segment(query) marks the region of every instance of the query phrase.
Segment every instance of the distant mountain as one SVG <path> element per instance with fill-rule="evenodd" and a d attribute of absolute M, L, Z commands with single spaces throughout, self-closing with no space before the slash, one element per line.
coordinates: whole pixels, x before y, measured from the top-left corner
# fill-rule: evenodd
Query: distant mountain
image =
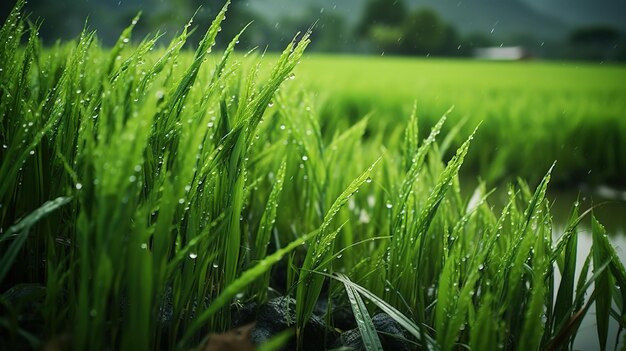
<path fill-rule="evenodd" d="M 516 35 L 530 35 L 541 38 L 558 38 L 567 33 L 568 27 L 552 16 L 542 13 L 520 0 L 472 0 L 468 1 L 450 0 L 410 0 L 409 3 L 416 7 L 425 6 L 435 9 L 447 21 L 453 24 L 463 33 L 487 33 L 496 37 Z"/>
<path fill-rule="evenodd" d="M 556 17 L 564 23 L 573 26 L 598 25 L 605 25 L 617 28 L 622 31 L 626 31 L 626 1 L 622 0 L 522 0 L 541 12 Z"/>
<path fill-rule="evenodd" d="M 626 1 L 622 0 L 454 0 L 406 0 L 405 2 L 410 8 L 429 7 L 437 11 L 443 19 L 453 24 L 462 34 L 479 33 L 501 37 L 507 37 L 515 35 L 528 35 L 540 38 L 561 38 L 574 27 L 582 25 L 597 24 L 609 25 L 626 30 Z M 300 1 L 284 0 L 249 0 L 247 6 L 271 20 L 278 20 L 287 16 L 313 14 L 317 11 L 334 11 L 344 16 L 349 24 L 356 24 L 367 1 L 363 0 L 304 0 Z M 391 7 L 394 0 L 389 0 Z"/>

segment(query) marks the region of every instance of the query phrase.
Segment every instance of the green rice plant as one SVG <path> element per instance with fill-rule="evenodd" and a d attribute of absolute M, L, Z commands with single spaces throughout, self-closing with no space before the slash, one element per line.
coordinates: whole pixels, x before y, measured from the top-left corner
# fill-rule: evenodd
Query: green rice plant
<path fill-rule="evenodd" d="M 296 296 L 297 301 L 301 302 L 297 307 L 296 315 L 297 321 L 297 333 L 301 332 L 312 313 L 315 303 L 319 297 L 323 283 L 323 279 L 319 276 L 315 275 L 311 275 L 311 271 L 322 270 L 326 269 L 327 261 L 333 250 L 333 243 L 337 235 L 341 231 L 341 226 L 336 230 L 329 232 L 329 227 L 341 208 L 347 203 L 348 199 L 356 193 L 361 185 L 369 178 L 374 167 L 378 161 L 376 161 L 349 185 L 328 210 L 321 225 L 317 236 L 308 249 L 300 271 Z M 303 340 L 302 336 L 299 340 Z"/>
<path fill-rule="evenodd" d="M 310 31 L 296 37 L 278 57 L 236 53 L 236 45 L 250 25 L 231 40 L 220 56 L 212 51 L 229 3 L 220 11 L 193 53 L 184 48 L 192 30 L 190 21 L 167 47 L 158 47 L 159 34 L 131 42 L 133 28 L 141 18 L 135 17 L 112 48 L 103 48 L 94 33 L 85 28 L 76 40 L 44 48 L 36 34 L 38 26 L 24 21 L 20 0 L 0 31 L 0 265 L 0 349 L 39 348 L 69 339 L 67 349 L 161 349 L 186 350 L 205 344 L 206 334 L 235 328 L 234 310 L 253 301 L 261 305 L 279 295 L 295 298 L 293 325 L 270 337 L 260 349 L 294 346 L 303 350 L 312 341 L 305 328 L 325 301 L 325 346 L 337 342 L 335 308 L 349 307 L 367 350 L 381 350 L 385 345 L 370 316 L 383 311 L 405 329 L 408 345 L 428 350 L 491 349 L 572 349 L 580 326 L 590 308 L 595 306 L 599 349 L 610 349 L 609 328 L 625 328 L 626 271 L 600 223 L 592 216 L 593 245 L 584 262 L 577 262 L 581 237 L 580 225 L 590 212 L 574 206 L 564 233 L 554 232 L 547 190 L 553 172 L 552 167 L 534 190 L 522 179 L 509 186 L 504 206 L 497 206 L 497 194 L 481 181 L 469 198 L 460 174 L 464 161 L 480 159 L 473 145 L 494 130 L 490 120 L 471 133 L 465 129 L 474 119 L 453 125 L 441 143 L 436 138 L 454 118 L 451 108 L 436 122 L 415 104 L 406 129 L 400 122 L 381 127 L 375 112 L 350 123 L 350 115 L 329 122 L 323 98 L 293 75 L 310 40 Z M 420 130 L 432 125 L 430 135 L 420 142 Z"/>

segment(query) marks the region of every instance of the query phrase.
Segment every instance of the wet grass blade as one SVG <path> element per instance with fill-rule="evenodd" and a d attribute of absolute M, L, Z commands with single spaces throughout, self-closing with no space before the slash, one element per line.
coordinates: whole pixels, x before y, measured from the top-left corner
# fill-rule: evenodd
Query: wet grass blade
<path fill-rule="evenodd" d="M 519 350 L 535 350 L 539 349 L 544 331 L 543 315 L 545 306 L 546 294 L 549 288 L 546 285 L 543 274 L 547 268 L 547 260 L 542 237 L 538 236 L 536 240 L 532 264 L 533 264 L 534 274 L 532 278 L 532 285 L 528 304 L 524 313 L 524 321 L 521 333 Z"/>
<path fill-rule="evenodd" d="M 404 146 L 403 151 L 405 155 L 402 160 L 403 160 L 404 170 L 409 171 L 414 162 L 413 161 L 413 157 L 418 153 L 419 145 L 419 126 L 417 114 L 417 101 L 414 101 L 413 107 L 408 123 L 404 136 Z"/>
<path fill-rule="evenodd" d="M 262 260 L 267 254 L 267 250 L 270 243 L 271 232 L 274 227 L 280 195 L 282 191 L 284 183 L 287 163 L 285 158 L 284 158 L 277 173 L 272 190 L 266 204 L 265 210 L 259 224 L 255 241 L 254 260 Z M 264 278 L 259 281 L 259 286 L 254 289 L 258 294 L 257 298 L 260 302 L 264 300 L 266 296 L 266 289 L 265 287 L 269 285 L 269 274 L 266 274 Z"/>
<path fill-rule="evenodd" d="M 626 270 L 623 263 L 615 249 L 610 242 L 605 229 L 595 218 L 593 218 L 592 229 L 595 228 L 593 239 L 594 246 L 597 245 L 597 250 L 602 251 L 597 255 L 606 259 L 606 257 L 610 257 L 611 262 L 609 266 L 611 275 L 611 279 L 615 284 L 616 289 L 614 290 L 615 294 L 612 295 L 613 299 L 621 311 L 623 311 L 626 304 Z M 621 316 L 622 320 L 620 323 L 624 324 L 624 316 Z M 595 255 L 594 257 L 594 266 L 595 264 Z"/>
<path fill-rule="evenodd" d="M 578 236 L 574 229 L 572 234 L 567 239 L 564 254 L 564 260 L 561 272 L 561 281 L 559 285 L 554 310 L 554 316 L 553 327 L 561 323 L 566 318 L 568 318 L 567 312 L 574 303 L 574 286 L 575 284 L 576 260 Z M 575 206 L 570 217 L 570 225 L 578 216 L 578 210 Z"/>
<path fill-rule="evenodd" d="M 14 261 L 27 239 L 30 229 L 43 218 L 63 206 L 69 203 L 72 199 L 71 197 L 62 197 L 49 201 L 45 203 L 39 208 L 28 215 L 19 222 L 10 228 L 0 236 L 0 242 L 7 240 L 13 240 L 9 247 L 0 259 L 0 283 L 2 282 L 14 263 Z"/>
<path fill-rule="evenodd" d="M 192 63 L 182 77 L 171 95 L 171 100 L 168 101 L 168 108 L 169 114 L 167 118 L 167 125 L 171 124 L 174 118 L 180 114 L 184 102 L 191 88 L 195 81 L 204 59 L 209 53 L 213 47 L 222 22 L 225 18 L 226 12 L 231 0 L 227 0 L 225 4 L 213 21 L 199 45 L 197 49 Z"/>
<path fill-rule="evenodd" d="M 397 322 L 418 340 L 421 340 L 421 346 L 427 349 L 435 351 L 439 350 L 438 343 L 427 334 L 421 331 L 422 327 L 418 326 L 403 314 L 379 297 L 357 284 L 342 276 L 335 276 L 333 277 L 344 284 L 346 284 L 372 302 L 384 312 L 386 313 Z M 426 335 L 425 340 L 422 340 L 422 335 Z"/>
<path fill-rule="evenodd" d="M 349 279 L 343 274 L 339 273 L 337 276 L 341 277 L 345 287 L 353 313 L 366 350 L 369 351 L 382 350 L 382 346 L 376 330 L 370 316 L 360 295 L 350 284 L 346 283 Z"/>
<path fill-rule="evenodd" d="M 595 287 L 597 295 L 596 302 L 596 314 L 597 332 L 601 351 L 606 350 L 607 339 L 608 335 L 610 311 L 611 308 L 613 279 L 609 271 L 605 270 L 595 278 Z M 603 244 L 606 239 L 606 232 L 603 226 L 592 215 L 592 230 L 593 244 L 592 248 L 593 256 L 594 273 L 598 272 L 598 268 L 606 261 L 612 261 L 613 258 L 611 254 Z"/>

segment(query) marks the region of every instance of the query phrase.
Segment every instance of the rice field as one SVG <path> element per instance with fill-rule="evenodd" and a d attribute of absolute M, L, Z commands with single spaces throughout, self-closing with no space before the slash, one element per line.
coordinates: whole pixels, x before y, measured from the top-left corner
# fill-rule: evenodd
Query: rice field
<path fill-rule="evenodd" d="M 474 148 L 481 150 L 470 154 L 464 163 L 470 174 L 478 174 L 491 183 L 500 182 L 522 177 L 536 184 L 542 178 L 544 170 L 557 160 L 553 181 L 560 186 L 572 187 L 581 183 L 610 184 L 623 188 L 626 170 L 626 88 L 626 68 L 622 65 L 535 61 L 499 62 L 444 59 L 436 58 L 416 58 L 325 55 L 306 55 L 295 71 L 303 86 L 315 92 L 324 103 L 321 107 L 321 117 L 335 128 L 344 128 L 374 110 L 370 123 L 371 130 L 393 133 L 399 122 L 406 122 L 415 100 L 423 132 L 437 121 L 442 111 L 455 107 L 451 123 L 443 131 L 449 131 L 461 123 L 461 130 L 467 135 L 477 123 L 482 123 L 480 131 L 473 142 Z M 453 141 L 453 148 L 460 146 L 463 139 L 459 136 Z"/>
<path fill-rule="evenodd" d="M 472 99 L 456 95 L 466 83 L 451 84 L 447 98 L 407 88 L 405 98 L 387 88 L 378 101 L 359 91 L 361 78 L 323 83 L 333 72 L 305 53 L 310 33 L 300 33 L 279 57 L 234 54 L 238 36 L 222 51 L 213 46 L 227 7 L 215 18 L 194 53 L 183 47 L 191 29 L 189 23 L 166 48 L 156 47 L 157 36 L 131 42 L 134 20 L 111 49 L 100 46 L 96 34 L 85 30 L 78 39 L 43 48 L 35 26 L 21 18 L 20 1 L 0 32 L 0 349 L 97 350 L 215 350 L 219 349 L 298 350 L 553 350 L 572 349 L 584 317 L 594 318 L 598 350 L 614 349 L 626 324 L 626 271 L 602 224 L 577 202 L 572 203 L 566 225 L 555 233 L 547 191 L 561 164 L 515 160 L 534 172 L 530 180 L 516 179 L 504 185 L 505 204 L 496 207 L 492 182 L 500 176 L 487 174 L 471 189 L 465 189 L 460 172 L 491 172 L 478 161 L 488 139 L 502 151 L 509 145 L 489 137 L 505 119 L 481 119 Z M 580 258 L 579 229 L 584 223 L 592 229 L 592 244 Z M 350 98 L 332 100 L 340 91 L 370 102 L 354 105 Z M 624 103 L 606 99 L 607 119 Z M 450 111 L 447 99 L 457 100 L 455 111 Z M 618 329 L 617 338 L 608 337 L 610 328 Z M 507 175 L 516 176 L 517 169 L 506 169 Z M 525 136 L 513 131 L 512 140 Z"/>

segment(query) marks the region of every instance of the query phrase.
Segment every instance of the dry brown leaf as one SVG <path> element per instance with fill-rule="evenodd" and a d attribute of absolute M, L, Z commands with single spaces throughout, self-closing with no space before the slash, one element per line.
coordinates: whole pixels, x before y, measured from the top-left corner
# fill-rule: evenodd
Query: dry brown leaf
<path fill-rule="evenodd" d="M 203 351 L 252 351 L 256 350 L 256 346 L 251 342 L 250 335 L 256 323 L 251 323 L 228 331 L 224 333 L 213 333 L 209 334 L 208 339 L 198 350 Z"/>

